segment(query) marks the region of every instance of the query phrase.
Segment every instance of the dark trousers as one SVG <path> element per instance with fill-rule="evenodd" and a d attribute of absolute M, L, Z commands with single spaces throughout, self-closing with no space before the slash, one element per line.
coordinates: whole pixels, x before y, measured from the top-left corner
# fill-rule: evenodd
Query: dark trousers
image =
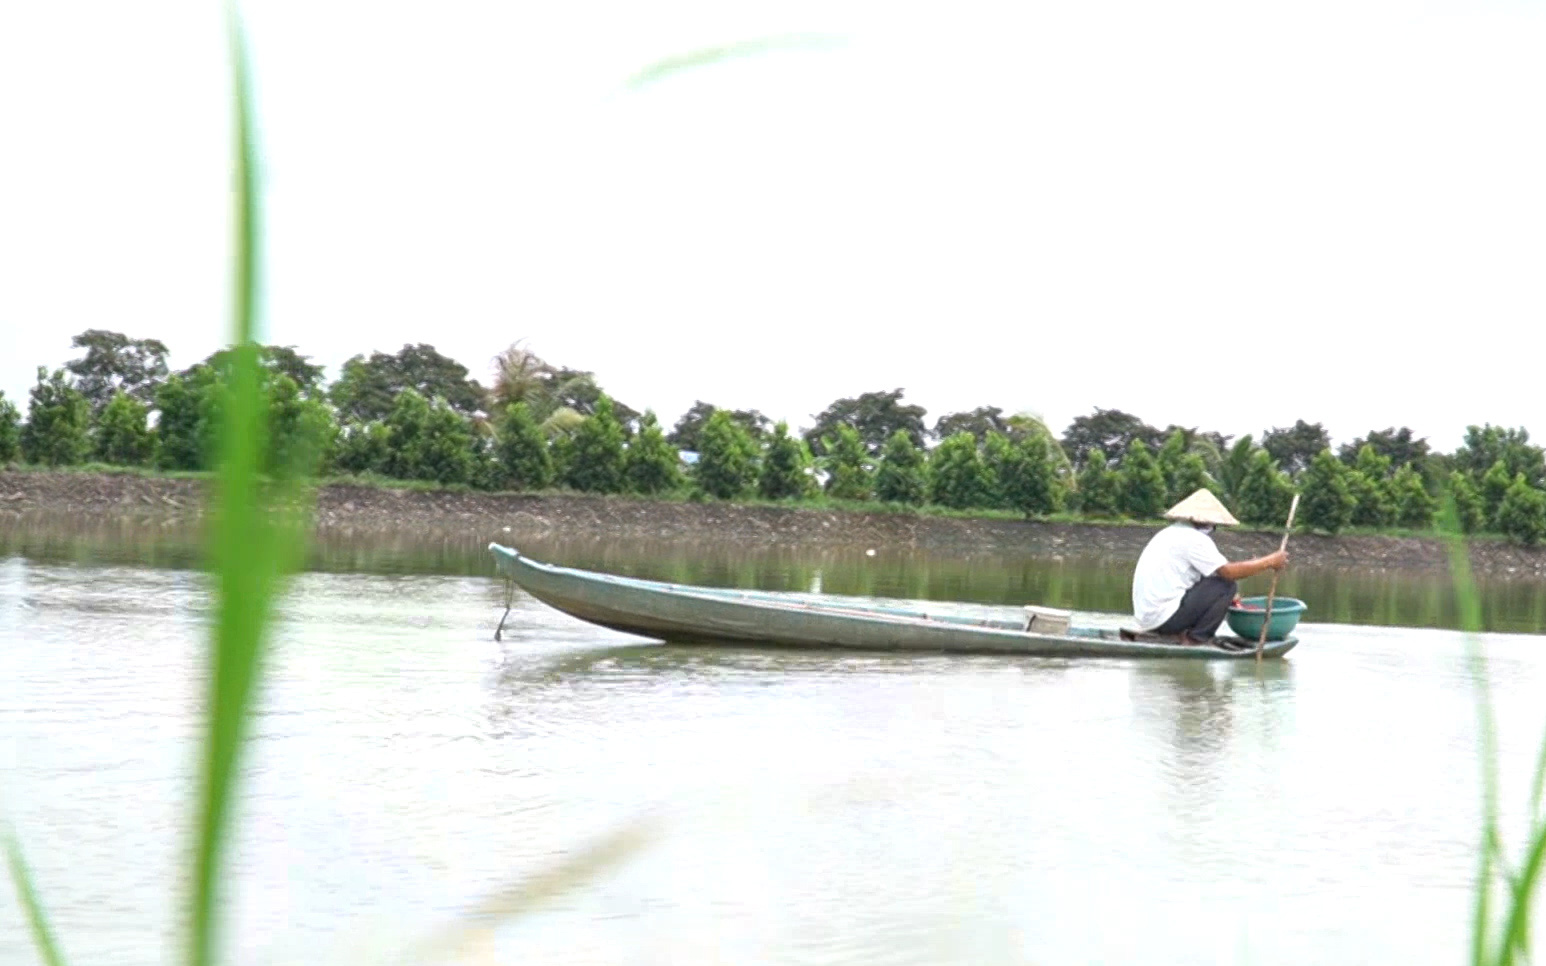
<path fill-rule="evenodd" d="M 1193 639 L 1204 640 L 1211 638 L 1224 619 L 1227 611 L 1238 590 L 1237 583 L 1214 574 L 1203 578 L 1191 587 L 1184 595 L 1175 614 L 1151 633 L 1165 635 L 1186 634 Z"/>

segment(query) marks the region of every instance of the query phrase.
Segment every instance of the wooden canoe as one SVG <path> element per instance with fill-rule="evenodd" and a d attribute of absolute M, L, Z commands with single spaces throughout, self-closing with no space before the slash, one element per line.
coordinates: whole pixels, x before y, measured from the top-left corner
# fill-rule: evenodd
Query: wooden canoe
<path fill-rule="evenodd" d="M 536 599 L 571 616 L 606 628 L 667 642 L 724 645 L 736 644 L 932 652 L 993 653 L 1075 657 L 1150 657 L 1204 659 L 1254 659 L 1256 642 L 1221 635 L 1212 646 L 1187 646 L 1167 640 L 1124 640 L 1117 628 L 1071 625 L 1066 635 L 1028 632 L 1026 615 L 1019 607 L 981 608 L 988 616 L 932 611 L 920 606 L 892 606 L 852 597 L 713 588 L 638 579 L 544 564 L 501 544 L 491 543 L 497 570 Z M 1292 634 L 1283 640 L 1266 642 L 1262 657 L 1280 658 L 1298 643 Z"/>

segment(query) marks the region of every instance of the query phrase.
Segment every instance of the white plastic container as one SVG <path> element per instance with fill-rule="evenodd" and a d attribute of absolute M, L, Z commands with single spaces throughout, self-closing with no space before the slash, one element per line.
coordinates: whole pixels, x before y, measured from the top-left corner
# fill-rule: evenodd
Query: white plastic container
<path fill-rule="evenodd" d="M 1070 629 L 1071 611 L 1026 604 L 1027 622 L 1025 631 L 1029 633 L 1056 635 L 1066 635 Z"/>

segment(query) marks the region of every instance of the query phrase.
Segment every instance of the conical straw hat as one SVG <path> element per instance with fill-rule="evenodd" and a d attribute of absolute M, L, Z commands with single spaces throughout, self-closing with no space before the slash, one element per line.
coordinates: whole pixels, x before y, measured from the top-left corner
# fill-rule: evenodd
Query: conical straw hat
<path fill-rule="evenodd" d="M 1231 526 L 1240 524 L 1213 494 L 1205 488 L 1199 488 L 1164 514 L 1167 519 L 1178 520 L 1186 520 L 1196 523 Z"/>

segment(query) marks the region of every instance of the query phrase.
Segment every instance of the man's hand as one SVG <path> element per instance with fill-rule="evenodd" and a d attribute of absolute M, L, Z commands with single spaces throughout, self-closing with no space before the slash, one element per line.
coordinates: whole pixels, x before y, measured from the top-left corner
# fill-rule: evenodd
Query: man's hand
<path fill-rule="evenodd" d="M 1280 550 L 1271 554 L 1249 560 L 1227 563 L 1216 571 L 1218 575 L 1228 580 L 1240 580 L 1271 569 L 1282 569 L 1287 566 L 1288 557 L 1285 551 Z"/>

